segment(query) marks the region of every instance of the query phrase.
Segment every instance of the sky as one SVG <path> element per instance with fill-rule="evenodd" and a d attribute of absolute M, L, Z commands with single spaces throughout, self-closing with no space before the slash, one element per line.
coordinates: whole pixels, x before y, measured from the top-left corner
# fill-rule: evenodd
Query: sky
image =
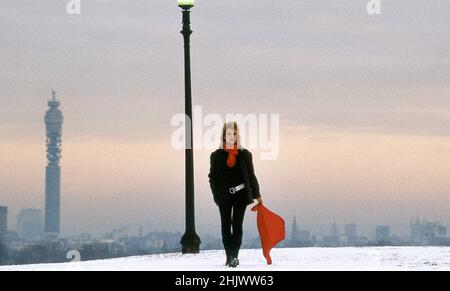
<path fill-rule="evenodd" d="M 277 160 L 260 160 L 260 149 L 253 148 L 255 169 L 266 206 L 283 216 L 290 227 L 294 215 L 300 227 L 325 235 L 335 220 L 340 226 L 352 222 L 359 224 L 361 234 L 371 236 L 375 224 L 389 224 L 395 233 L 408 234 L 409 220 L 418 216 L 450 225 L 450 12 L 450 2 L 443 0 L 420 1 L 412 0 L 382 1 L 382 15 L 369 15 L 366 11 L 367 0 L 311 1 L 252 1 L 248 0 L 212 1 L 197 0 L 191 16 L 193 30 L 191 48 L 193 104 L 202 108 L 204 114 L 280 114 L 279 154 Z M 141 226 L 146 230 L 184 231 L 184 151 L 172 148 L 171 136 L 175 129 L 171 124 L 172 116 L 184 112 L 183 48 L 180 11 L 175 1 L 137 0 L 81 0 L 81 15 L 67 15 L 65 0 L 0 0 L 0 204 L 9 207 L 9 227 L 15 230 L 17 213 L 24 208 L 43 208 L 45 180 L 45 127 L 43 119 L 53 88 L 64 114 L 62 172 L 62 234 L 73 235 L 83 232 L 99 235 L 126 224 L 133 233 Z M 210 149 L 197 149 L 195 155 L 196 224 L 200 235 L 220 236 L 218 209 L 212 200 L 208 179 Z M 254 212 L 246 213 L 246 236 L 256 233 Z"/>

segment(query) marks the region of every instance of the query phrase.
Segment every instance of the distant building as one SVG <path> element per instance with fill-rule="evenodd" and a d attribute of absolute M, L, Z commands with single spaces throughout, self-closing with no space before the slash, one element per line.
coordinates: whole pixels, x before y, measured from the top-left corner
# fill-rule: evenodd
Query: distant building
<path fill-rule="evenodd" d="M 440 244 L 439 242 L 446 238 L 447 234 L 447 228 L 439 223 L 433 222 L 421 221 L 418 217 L 414 223 L 411 222 L 411 241 L 415 244 L 425 245 L 436 244 Z"/>
<path fill-rule="evenodd" d="M 6 239 L 7 231 L 8 231 L 7 226 L 7 210 L 8 210 L 6 206 L 0 206 L 0 239 Z"/>
<path fill-rule="evenodd" d="M 161 232 L 151 232 L 145 236 L 145 245 L 148 250 L 155 250 L 159 251 L 172 250 L 178 248 L 179 242 L 179 236 L 177 236 L 177 233 Z"/>
<path fill-rule="evenodd" d="M 179 233 L 159 232 L 152 232 L 140 237 L 130 237 L 127 241 L 127 250 L 134 253 L 160 253 L 168 251 L 176 251 L 179 247 Z M 222 244 L 220 238 L 214 248 L 220 247 Z"/>
<path fill-rule="evenodd" d="M 302 242 L 310 242 L 312 240 L 311 233 L 309 230 L 300 230 L 299 233 L 298 238 L 299 236 L 299 241 Z"/>
<path fill-rule="evenodd" d="M 294 216 L 293 224 L 291 234 L 291 241 L 294 242 L 298 242 L 299 240 L 299 232 L 296 221 L 296 217 Z"/>
<path fill-rule="evenodd" d="M 283 245 L 281 242 L 280 246 L 301 247 L 305 247 L 310 246 L 312 245 L 311 232 L 308 230 L 303 230 L 299 229 L 296 221 L 296 217 L 294 217 L 291 234 L 290 240 L 286 241 Z"/>
<path fill-rule="evenodd" d="M 18 243 L 20 240 L 18 233 L 15 231 L 8 231 L 6 237 L 6 241 L 9 243 Z"/>
<path fill-rule="evenodd" d="M 330 235 L 331 237 L 335 237 L 339 238 L 339 232 L 338 227 L 335 221 L 332 226 L 330 231 Z"/>
<path fill-rule="evenodd" d="M 116 241 L 125 240 L 129 238 L 128 229 L 128 227 L 124 226 L 119 229 L 115 229 L 110 233 L 105 234 L 103 237 L 104 240 L 109 240 Z"/>
<path fill-rule="evenodd" d="M 364 237 L 359 237 L 358 234 L 357 225 L 353 223 L 349 223 L 351 224 L 346 224 L 344 228 L 344 237 L 345 245 L 350 246 L 363 246 L 367 244 L 367 239 Z"/>
<path fill-rule="evenodd" d="M 322 240 L 322 245 L 328 247 L 336 247 L 340 245 L 339 232 L 336 222 L 334 222 L 331 227 L 330 231 L 329 236 L 324 236 Z"/>
<path fill-rule="evenodd" d="M 46 176 L 45 185 L 45 231 L 49 238 L 58 236 L 60 232 L 60 214 L 61 192 L 61 174 L 60 161 L 61 157 L 62 129 L 63 117 L 62 112 L 57 108 L 60 106 L 60 102 L 56 100 L 56 93 L 52 90 L 52 100 L 48 101 L 49 108 L 45 116 L 47 156 Z"/>
<path fill-rule="evenodd" d="M 358 236 L 357 232 L 357 228 L 356 224 L 352 223 L 350 224 L 346 224 L 345 227 L 345 236 L 346 236 L 348 240 L 355 240 Z"/>
<path fill-rule="evenodd" d="M 43 218 L 42 211 L 38 209 L 25 209 L 21 210 L 17 218 L 17 228 L 19 236 L 21 239 L 29 241 L 38 241 L 43 239 L 44 228 L 43 225 Z"/>
<path fill-rule="evenodd" d="M 390 236 L 390 227 L 385 225 L 377 225 L 375 229 L 375 241 L 378 243 L 385 243 L 389 242 Z"/>
<path fill-rule="evenodd" d="M 333 236 L 324 236 L 322 240 L 321 245 L 327 247 L 338 247 L 340 244 L 339 237 Z"/>

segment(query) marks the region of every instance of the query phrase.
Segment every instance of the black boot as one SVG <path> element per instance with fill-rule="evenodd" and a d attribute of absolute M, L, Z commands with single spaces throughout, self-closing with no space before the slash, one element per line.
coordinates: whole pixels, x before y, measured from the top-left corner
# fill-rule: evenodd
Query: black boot
<path fill-rule="evenodd" d="M 230 265 L 232 258 L 231 252 L 229 250 L 225 250 L 226 254 L 226 261 L 225 266 L 230 266 Z"/>
<path fill-rule="evenodd" d="M 234 268 L 238 266 L 239 265 L 239 261 L 238 257 L 239 253 L 239 249 L 233 249 L 230 253 L 231 257 L 230 264 L 229 262 L 229 266 Z"/>
<path fill-rule="evenodd" d="M 240 249 L 235 249 L 233 255 L 236 259 L 237 258 L 239 257 L 239 253 Z"/>
<path fill-rule="evenodd" d="M 239 259 L 236 257 L 232 258 L 232 259 L 229 265 L 229 266 L 235 268 L 239 265 Z"/>

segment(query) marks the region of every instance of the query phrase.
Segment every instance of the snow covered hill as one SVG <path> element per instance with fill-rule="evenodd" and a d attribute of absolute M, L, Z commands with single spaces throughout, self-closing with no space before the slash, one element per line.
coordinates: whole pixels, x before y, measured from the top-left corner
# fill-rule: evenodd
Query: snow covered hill
<path fill-rule="evenodd" d="M 254 270 L 260 271 L 281 270 L 450 270 L 450 247 L 367 247 L 361 248 L 350 247 L 346 248 L 278 248 L 272 250 L 273 265 L 267 265 L 260 249 L 251 249 L 241 250 L 240 258 L 241 264 L 237 269 L 231 269 L 224 266 L 224 251 L 203 251 L 199 254 L 182 255 L 178 253 L 121 258 L 116 259 L 80 262 L 75 263 L 10 266 L 0 267 L 0 271 L 29 270 L 83 271 L 88 270 L 182 270 L 216 270 L 220 271 L 229 270 L 249 271 Z"/>

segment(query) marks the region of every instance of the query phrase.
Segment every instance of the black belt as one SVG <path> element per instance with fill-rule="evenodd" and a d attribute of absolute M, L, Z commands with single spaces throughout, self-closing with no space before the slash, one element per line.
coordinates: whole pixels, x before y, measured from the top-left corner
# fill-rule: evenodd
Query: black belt
<path fill-rule="evenodd" d="M 245 188 L 245 184 L 243 183 L 239 185 L 234 187 L 229 188 L 229 192 L 230 194 L 234 194 L 239 191 Z"/>

